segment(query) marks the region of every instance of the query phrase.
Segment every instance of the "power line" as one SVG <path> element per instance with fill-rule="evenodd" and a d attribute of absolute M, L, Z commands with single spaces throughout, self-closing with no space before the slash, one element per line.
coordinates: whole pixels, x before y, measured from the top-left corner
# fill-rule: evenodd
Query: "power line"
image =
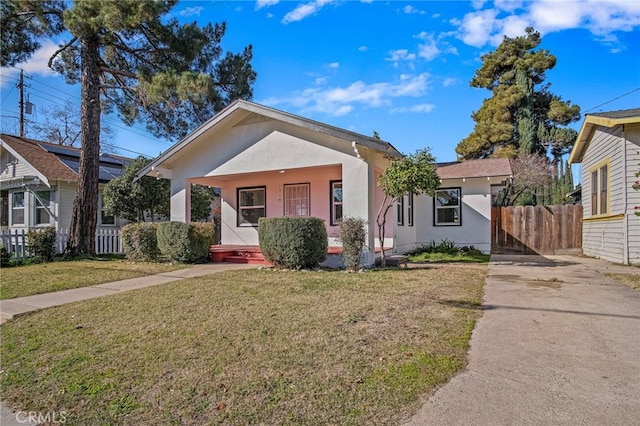
<path fill-rule="evenodd" d="M 605 105 L 629 95 L 635 92 L 640 91 L 640 87 L 637 88 L 610 100 L 591 108 L 583 112 L 585 113 L 589 112 L 595 109 Z"/>

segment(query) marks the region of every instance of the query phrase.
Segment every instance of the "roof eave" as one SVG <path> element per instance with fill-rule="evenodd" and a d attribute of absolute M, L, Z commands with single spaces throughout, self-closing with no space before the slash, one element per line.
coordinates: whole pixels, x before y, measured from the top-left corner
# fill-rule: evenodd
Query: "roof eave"
<path fill-rule="evenodd" d="M 620 125 L 640 122 L 640 116 L 634 116 L 619 118 L 614 118 L 591 115 L 586 115 L 585 119 L 577 138 L 569 158 L 569 164 L 576 164 L 581 163 L 582 159 L 592 133 L 594 126 L 600 126 L 611 128 Z"/>

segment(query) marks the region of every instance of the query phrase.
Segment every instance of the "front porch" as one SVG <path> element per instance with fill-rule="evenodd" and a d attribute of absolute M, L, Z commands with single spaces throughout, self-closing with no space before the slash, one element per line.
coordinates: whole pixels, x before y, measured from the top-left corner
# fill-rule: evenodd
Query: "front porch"
<path fill-rule="evenodd" d="M 220 245 L 212 245 L 209 250 L 210 256 L 210 261 L 213 263 L 238 263 L 262 265 L 269 266 L 273 266 L 264 258 L 258 245 L 242 245 L 222 244 Z M 327 255 L 339 255 L 343 248 L 339 246 L 329 246 Z"/>

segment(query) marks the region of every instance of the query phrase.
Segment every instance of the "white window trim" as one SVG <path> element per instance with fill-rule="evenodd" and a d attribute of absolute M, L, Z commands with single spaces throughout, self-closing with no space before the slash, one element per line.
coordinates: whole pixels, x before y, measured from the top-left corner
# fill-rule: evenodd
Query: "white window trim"
<path fill-rule="evenodd" d="M 103 223 L 103 194 L 101 191 L 99 194 L 98 216 L 98 220 L 99 226 L 104 227 L 117 227 L 118 225 L 118 219 L 115 215 L 111 216 L 113 217 L 113 223 Z"/>
<path fill-rule="evenodd" d="M 27 223 L 28 218 L 27 211 L 27 191 L 11 191 L 10 194 L 10 201 L 9 212 L 10 216 L 9 225 L 11 227 L 27 227 Z M 23 218 L 22 223 L 14 223 L 14 209 L 21 209 L 23 212 Z M 15 194 L 21 193 L 23 198 L 23 206 L 16 208 L 13 206 Z"/>
<path fill-rule="evenodd" d="M 37 190 L 31 191 L 31 196 L 33 200 L 33 209 L 32 207 L 33 215 L 32 221 L 34 227 L 41 227 L 52 226 L 54 222 L 53 212 L 51 211 L 52 201 L 52 191 L 48 189 L 41 190 Z M 49 222 L 36 223 L 38 216 L 38 210 L 41 209 L 45 211 L 49 218 Z M 45 205 L 40 198 L 38 194 L 40 192 L 47 192 L 49 195 L 49 201 L 48 205 Z"/>

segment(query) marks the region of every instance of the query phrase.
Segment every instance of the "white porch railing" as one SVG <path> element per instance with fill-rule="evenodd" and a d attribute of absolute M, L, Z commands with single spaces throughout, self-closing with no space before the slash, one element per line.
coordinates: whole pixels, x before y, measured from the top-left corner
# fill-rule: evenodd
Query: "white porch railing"
<path fill-rule="evenodd" d="M 12 230 L 2 229 L 0 232 L 0 242 L 7 250 L 13 258 L 24 258 L 31 257 L 27 242 L 27 234 L 28 230 L 23 229 L 19 230 Z M 96 232 L 96 254 L 106 254 L 123 253 L 121 234 L 120 229 L 98 229 Z M 56 238 L 55 247 L 56 253 L 63 253 L 69 236 L 69 230 L 58 230 Z"/>

